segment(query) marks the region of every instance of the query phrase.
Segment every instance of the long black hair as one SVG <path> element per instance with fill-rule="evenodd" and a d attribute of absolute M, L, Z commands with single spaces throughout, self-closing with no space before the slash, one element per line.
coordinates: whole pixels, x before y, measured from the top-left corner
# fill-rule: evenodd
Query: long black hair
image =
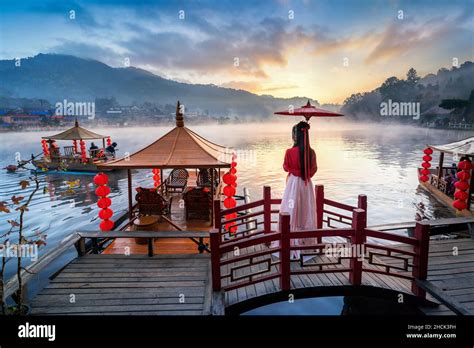
<path fill-rule="evenodd" d="M 309 123 L 302 121 L 293 127 L 293 134 L 294 146 L 299 148 L 299 155 L 301 172 L 301 176 L 304 181 L 310 180 L 310 175 L 311 161 L 312 157 L 311 154 L 311 150 L 309 140 L 309 134 L 308 134 L 310 127 Z"/>

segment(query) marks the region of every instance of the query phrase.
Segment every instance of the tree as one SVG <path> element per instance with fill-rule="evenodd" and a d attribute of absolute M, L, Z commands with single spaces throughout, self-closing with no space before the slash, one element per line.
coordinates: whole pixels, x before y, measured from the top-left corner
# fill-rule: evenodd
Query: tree
<path fill-rule="evenodd" d="M 398 101 L 400 96 L 400 91 L 404 81 L 400 80 L 396 77 L 395 76 L 388 78 L 380 87 L 380 92 L 384 100 L 392 99 L 393 100 Z"/>
<path fill-rule="evenodd" d="M 411 85 L 415 85 L 419 82 L 420 78 L 417 73 L 417 72 L 414 68 L 410 68 L 406 75 L 406 81 Z"/>
<path fill-rule="evenodd" d="M 454 99 L 444 99 L 439 105 L 439 107 L 449 110 L 453 109 L 462 108 L 463 108 L 469 105 L 469 101 L 468 100 Z"/>
<path fill-rule="evenodd" d="M 33 198 L 40 188 L 40 182 L 36 173 L 27 180 L 23 180 L 18 183 L 23 191 L 32 183 L 33 189 L 25 200 L 23 196 L 12 195 L 10 204 L 4 201 L 0 202 L 0 211 L 7 213 L 12 209 L 19 212 L 19 217 L 14 220 L 8 220 L 9 230 L 0 237 L 4 246 L 8 245 L 10 248 L 10 243 L 9 239 L 15 231 L 18 235 L 18 244 L 14 245 L 16 249 L 16 273 L 18 285 L 18 290 L 15 296 L 17 307 L 7 307 L 4 301 L 4 276 L 6 263 L 12 258 L 7 258 L 7 251 L 5 247 L 2 256 L 0 272 L 0 302 L 2 314 L 7 314 L 7 308 L 11 312 L 17 314 L 23 314 L 23 296 L 22 271 L 30 272 L 22 266 L 22 254 L 26 247 L 39 247 L 46 244 L 45 242 L 46 236 L 37 230 L 32 236 L 27 234 L 24 227 L 24 214 L 29 210 L 29 206 Z"/>

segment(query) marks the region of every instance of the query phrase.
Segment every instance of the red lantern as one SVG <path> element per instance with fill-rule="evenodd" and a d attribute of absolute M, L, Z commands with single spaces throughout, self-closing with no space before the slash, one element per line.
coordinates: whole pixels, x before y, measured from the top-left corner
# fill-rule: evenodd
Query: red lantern
<path fill-rule="evenodd" d="M 81 138 L 80 143 L 81 155 L 81 159 L 84 164 L 85 163 L 87 162 L 87 153 L 85 143 Z"/>
<path fill-rule="evenodd" d="M 106 208 L 99 211 L 99 218 L 101 218 L 103 220 L 107 220 L 111 218 L 113 214 L 113 210 L 109 208 Z"/>
<path fill-rule="evenodd" d="M 74 153 L 77 153 L 78 151 L 77 140 L 73 140 L 73 147 Z"/>
<path fill-rule="evenodd" d="M 110 220 L 106 219 L 100 223 L 100 229 L 103 231 L 110 231 L 114 226 L 114 222 Z"/>
<path fill-rule="evenodd" d="M 461 211 L 462 210 L 466 209 L 467 207 L 467 205 L 465 201 L 463 200 L 457 200 L 453 202 L 453 207 Z"/>
<path fill-rule="evenodd" d="M 107 146 L 110 146 L 112 143 L 111 139 L 109 136 L 106 140 Z"/>
<path fill-rule="evenodd" d="M 100 197 L 104 197 L 110 194 L 110 188 L 108 186 L 102 185 L 103 186 L 98 186 L 95 191 L 96 195 Z"/>
<path fill-rule="evenodd" d="M 463 181 L 467 181 L 471 176 L 468 171 L 463 171 L 465 170 L 461 171 L 456 174 L 457 178 Z"/>
<path fill-rule="evenodd" d="M 152 169 L 153 176 L 154 186 L 156 188 L 161 184 L 160 169 L 156 168 Z"/>
<path fill-rule="evenodd" d="M 465 160 L 458 163 L 458 168 L 462 170 L 468 170 L 472 169 L 472 165 L 470 161 Z"/>
<path fill-rule="evenodd" d="M 102 197 L 97 201 L 97 205 L 98 207 L 103 209 L 108 208 L 111 204 L 111 199 L 107 197 Z"/>
<path fill-rule="evenodd" d="M 236 223 L 234 222 L 230 222 L 232 223 L 226 223 L 225 225 L 225 229 L 227 230 L 232 234 L 233 234 L 237 231 L 237 227 L 235 225 Z"/>
<path fill-rule="evenodd" d="M 431 166 L 432 165 L 428 162 L 423 162 L 421 166 L 426 169 L 430 168 Z"/>
<path fill-rule="evenodd" d="M 430 162 L 432 159 L 432 157 L 428 155 L 424 155 L 426 156 L 423 156 L 423 160 L 426 162 Z"/>
<path fill-rule="evenodd" d="M 472 175 L 468 172 L 472 169 L 472 165 L 470 161 L 465 160 L 458 163 L 458 168 L 461 169 L 456 175 L 459 181 L 455 183 L 454 187 L 455 186 L 457 190 L 453 196 L 457 199 L 453 203 L 453 207 L 460 211 L 466 209 L 468 206 L 466 202 L 469 196 L 467 192 L 471 186 L 468 182 Z"/>
<path fill-rule="evenodd" d="M 233 168 L 237 166 L 237 164 L 234 160 L 232 163 L 231 161 L 231 168 Z"/>
<path fill-rule="evenodd" d="M 419 177 L 419 180 L 423 182 L 427 182 L 429 179 L 429 177 L 425 175 L 423 175 Z"/>
<path fill-rule="evenodd" d="M 99 185 L 106 185 L 108 182 L 108 176 L 106 174 L 102 173 L 98 173 L 94 178 L 93 180 L 94 184 Z"/>
<path fill-rule="evenodd" d="M 236 200 L 232 197 L 228 197 L 224 200 L 223 205 L 224 203 L 224 207 L 229 208 L 227 209 L 234 208 L 236 205 Z"/>
<path fill-rule="evenodd" d="M 225 219 L 228 220 L 234 219 L 237 218 L 237 213 L 235 212 L 230 214 L 225 215 Z"/>
<path fill-rule="evenodd" d="M 433 152 L 434 151 L 430 148 L 426 148 L 424 151 L 425 154 L 427 155 L 431 155 Z"/>
<path fill-rule="evenodd" d="M 224 195 L 228 197 L 231 197 L 235 195 L 236 191 L 236 189 L 232 186 L 225 186 L 223 190 Z"/>
<path fill-rule="evenodd" d="M 104 173 L 98 173 L 93 180 L 96 185 L 98 185 L 95 191 L 96 195 L 100 197 L 97 203 L 98 207 L 102 209 L 98 214 L 99 218 L 103 220 L 99 226 L 102 231 L 110 231 L 114 226 L 114 222 L 109 219 L 113 216 L 113 211 L 109 207 L 112 203 L 111 199 L 106 196 L 111 192 L 110 188 L 106 185 L 108 182 L 108 176 Z"/>
<path fill-rule="evenodd" d="M 469 189 L 469 184 L 467 182 L 463 181 L 459 181 L 455 183 L 455 187 L 459 190 L 466 191 Z"/>
<path fill-rule="evenodd" d="M 228 185 L 232 185 L 236 181 L 236 177 L 235 175 L 230 173 L 227 173 L 223 175 L 223 182 Z"/>
<path fill-rule="evenodd" d="M 423 175 L 425 176 L 430 174 L 430 170 L 428 169 L 424 169 L 420 171 L 422 175 Z"/>
<path fill-rule="evenodd" d="M 235 167 L 229 169 L 231 170 L 229 171 L 230 173 L 235 175 L 237 171 Z"/>
<path fill-rule="evenodd" d="M 468 193 L 464 191 L 458 190 L 457 190 L 454 195 L 454 199 L 455 197 L 456 199 L 464 201 L 465 200 L 468 198 Z"/>

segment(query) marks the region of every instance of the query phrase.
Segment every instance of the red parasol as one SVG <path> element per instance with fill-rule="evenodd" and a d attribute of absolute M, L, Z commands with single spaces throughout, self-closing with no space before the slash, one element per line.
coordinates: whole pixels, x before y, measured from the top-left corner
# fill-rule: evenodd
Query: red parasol
<path fill-rule="evenodd" d="M 275 112 L 275 114 L 282 115 L 297 116 L 301 116 L 305 117 L 308 122 L 312 116 L 319 117 L 337 117 L 345 115 L 314 107 L 311 105 L 309 99 L 306 105 L 296 109 L 285 111 Z"/>

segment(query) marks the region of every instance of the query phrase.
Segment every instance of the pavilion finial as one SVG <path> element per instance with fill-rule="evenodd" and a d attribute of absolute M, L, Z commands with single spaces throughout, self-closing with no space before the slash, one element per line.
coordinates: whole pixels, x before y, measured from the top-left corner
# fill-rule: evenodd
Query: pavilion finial
<path fill-rule="evenodd" d="M 75 127 L 79 127 L 79 124 L 77 118 L 75 120 Z"/>
<path fill-rule="evenodd" d="M 179 101 L 177 102 L 176 115 L 176 126 L 179 127 L 184 127 L 184 114 L 183 114 L 181 105 Z"/>

